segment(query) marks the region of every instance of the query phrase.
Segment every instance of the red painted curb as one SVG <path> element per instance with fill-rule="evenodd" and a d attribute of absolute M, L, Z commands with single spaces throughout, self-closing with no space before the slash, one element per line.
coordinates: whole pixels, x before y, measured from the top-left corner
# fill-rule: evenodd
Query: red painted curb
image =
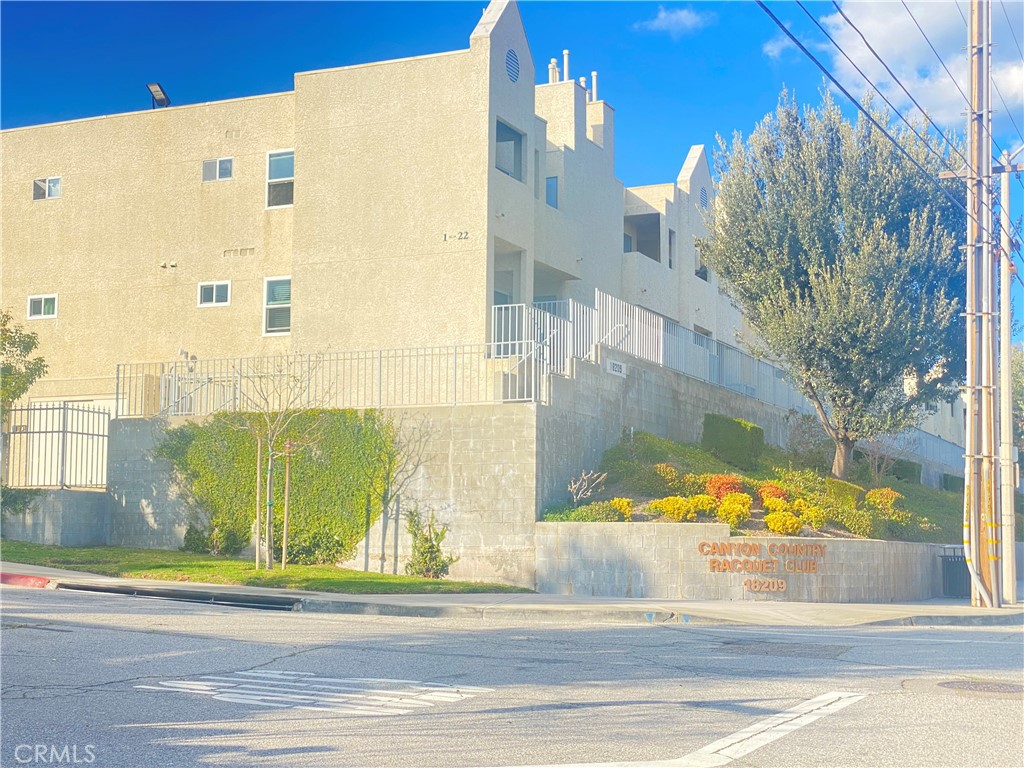
<path fill-rule="evenodd" d="M 46 588 L 50 582 L 49 578 L 37 576 L 0 572 L 0 584 L 6 584 L 14 586 L 18 586 L 36 588 Z"/>

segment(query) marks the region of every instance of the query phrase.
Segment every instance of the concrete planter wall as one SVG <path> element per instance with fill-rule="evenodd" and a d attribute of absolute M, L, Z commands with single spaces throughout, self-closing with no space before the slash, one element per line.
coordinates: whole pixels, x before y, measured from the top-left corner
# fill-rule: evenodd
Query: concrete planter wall
<path fill-rule="evenodd" d="M 866 540 L 789 537 L 731 537 L 727 525 L 716 523 L 539 523 L 536 528 L 537 590 L 543 593 L 619 597 L 709 600 L 778 600 L 820 602 L 896 602 L 926 599 L 942 595 L 940 545 Z"/>
<path fill-rule="evenodd" d="M 9 539 L 40 544 L 79 547 L 84 546 L 102 546 L 111 544 L 111 497 L 103 491 L 50 490 L 43 491 L 29 502 L 28 509 L 22 513 L 11 513 L 5 516 L 2 525 L 3 536 Z"/>

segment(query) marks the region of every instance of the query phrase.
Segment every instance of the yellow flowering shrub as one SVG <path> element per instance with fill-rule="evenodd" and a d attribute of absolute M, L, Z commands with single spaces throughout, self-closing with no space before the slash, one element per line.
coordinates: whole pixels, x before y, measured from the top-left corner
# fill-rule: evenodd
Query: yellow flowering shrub
<path fill-rule="evenodd" d="M 699 514 L 710 515 L 714 513 L 718 506 L 718 502 L 714 497 L 707 494 L 697 494 L 689 497 L 689 500 L 695 512 Z"/>
<path fill-rule="evenodd" d="M 633 500 L 628 498 L 615 498 L 610 501 L 611 506 L 622 514 L 623 517 L 626 522 L 631 522 L 631 517 L 633 512 L 634 504 Z"/>
<path fill-rule="evenodd" d="M 653 468 L 655 472 L 664 482 L 666 487 L 673 490 L 678 488 L 680 481 L 679 475 L 676 469 L 671 464 L 665 463 L 657 463 Z"/>
<path fill-rule="evenodd" d="M 696 513 L 690 500 L 677 496 L 672 496 L 657 500 L 651 501 L 648 508 L 652 511 L 662 515 L 678 522 L 689 521 L 694 521 L 696 518 Z"/>
<path fill-rule="evenodd" d="M 764 522 L 769 530 L 775 533 L 789 536 L 796 535 L 801 531 L 803 524 L 799 518 L 791 512 L 787 511 L 779 511 L 766 514 L 764 518 Z"/>
<path fill-rule="evenodd" d="M 717 510 L 717 520 L 728 524 L 731 530 L 737 530 L 749 519 L 752 499 L 749 495 L 742 493 L 728 493 L 723 498 Z"/>
<path fill-rule="evenodd" d="M 766 513 L 776 513 L 787 512 L 792 513 L 791 506 L 784 498 L 774 497 L 769 497 L 763 498 L 762 506 Z"/>

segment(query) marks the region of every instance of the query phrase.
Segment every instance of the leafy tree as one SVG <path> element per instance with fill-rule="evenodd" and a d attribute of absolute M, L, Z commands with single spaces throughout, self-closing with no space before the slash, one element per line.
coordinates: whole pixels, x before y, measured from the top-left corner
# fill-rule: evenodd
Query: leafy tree
<path fill-rule="evenodd" d="M 926 403 L 953 397 L 964 373 L 962 300 L 966 277 L 960 250 L 963 214 L 863 116 L 851 125 L 827 93 L 820 106 L 802 111 L 784 90 L 775 113 L 764 118 L 745 142 L 737 133 L 729 147 L 720 137 L 716 157 L 718 193 L 708 221 L 709 236 L 697 244 L 708 264 L 719 274 L 758 337 L 753 353 L 777 358 L 812 405 L 835 447 L 832 474 L 845 478 L 857 440 L 896 433 L 919 422 Z M 899 142 L 934 178 L 943 165 L 909 129 L 889 128 Z M 882 126 L 889 124 L 889 115 L 865 104 Z M 939 138 L 925 137 L 941 155 Z"/>
<path fill-rule="evenodd" d="M 25 331 L 21 326 L 12 324 L 12 314 L 6 310 L 0 310 L 0 349 L 2 349 L 2 362 L 0 362 L 0 404 L 5 408 L 25 395 L 34 382 L 46 374 L 47 366 L 42 357 L 31 357 L 38 344 L 38 334 Z"/>
<path fill-rule="evenodd" d="M 1024 347 L 1018 344 L 1011 346 L 1010 362 L 1011 366 L 1011 377 L 1013 420 L 1014 443 L 1018 448 L 1022 455 L 1024 455 Z"/>

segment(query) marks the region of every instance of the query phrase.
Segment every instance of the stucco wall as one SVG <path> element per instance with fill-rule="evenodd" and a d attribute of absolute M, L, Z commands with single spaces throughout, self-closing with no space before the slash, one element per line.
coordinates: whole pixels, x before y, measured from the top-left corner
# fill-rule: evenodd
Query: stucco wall
<path fill-rule="evenodd" d="M 893 602 L 921 600 L 942 596 L 941 549 L 939 545 L 844 539 L 816 539 L 801 537 L 730 537 L 727 525 L 716 523 L 540 523 L 536 527 L 537 590 L 546 593 L 620 597 L 711 600 L 775 600 L 817 602 Z M 731 554 L 716 551 L 713 546 L 742 547 Z"/>

